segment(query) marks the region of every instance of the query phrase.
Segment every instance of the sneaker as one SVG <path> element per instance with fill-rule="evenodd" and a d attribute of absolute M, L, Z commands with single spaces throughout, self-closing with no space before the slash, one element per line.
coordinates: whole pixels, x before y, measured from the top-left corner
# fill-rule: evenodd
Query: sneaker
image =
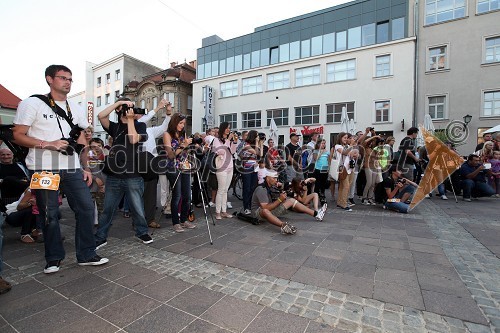
<path fill-rule="evenodd" d="M 80 261 L 79 260 L 78 265 L 83 266 L 97 266 L 102 265 L 110 261 L 109 260 L 108 258 L 101 258 L 100 256 L 96 255 L 94 257 L 85 261 Z"/>
<path fill-rule="evenodd" d="M 230 214 L 229 214 L 226 212 L 222 212 L 221 214 L 222 218 L 231 218 L 234 216 Z"/>
<path fill-rule="evenodd" d="M 347 207 L 343 208 L 343 209 L 348 212 L 352 212 L 352 209 L 350 207 Z"/>
<path fill-rule="evenodd" d="M 441 195 L 441 199 L 444 200 L 448 200 L 447 196 L 445 195 Z"/>
<path fill-rule="evenodd" d="M 186 222 L 180 224 L 182 228 L 191 229 L 197 228 L 196 227 L 196 225 L 191 223 L 187 221 L 184 221 Z"/>
<path fill-rule="evenodd" d="M 429 198 L 430 200 L 430 196 L 431 195 L 427 194 L 426 193 L 425 198 Z"/>
<path fill-rule="evenodd" d="M 42 271 L 46 274 L 49 274 L 54 273 L 59 271 L 61 260 L 57 260 L 53 261 L 49 261 L 45 267 L 44 271 Z"/>
<path fill-rule="evenodd" d="M 296 228 L 291 225 L 290 225 L 287 223 L 285 223 L 281 228 L 281 233 L 284 234 L 292 234 L 292 235 L 296 233 Z"/>
<path fill-rule="evenodd" d="M 3 294 L 11 290 L 12 286 L 12 285 L 1 277 L 0 278 L 0 294 Z"/>
<path fill-rule="evenodd" d="M 251 215 L 251 210 L 249 209 L 245 209 L 244 211 L 244 215 Z"/>
<path fill-rule="evenodd" d="M 231 202 L 227 202 L 226 206 L 228 209 L 232 209 L 233 208 Z"/>
<path fill-rule="evenodd" d="M 106 244 L 107 246 L 107 241 L 105 240 L 101 240 L 103 241 L 96 241 L 96 247 L 95 249 L 97 250 L 105 246 Z"/>
<path fill-rule="evenodd" d="M 370 205 L 376 205 L 376 204 L 372 199 L 368 199 L 369 206 Z"/>
<path fill-rule="evenodd" d="M 467 202 L 471 202 L 472 200 L 469 198 L 463 198 L 463 200 Z"/>
<path fill-rule="evenodd" d="M 143 244 L 149 244 L 153 242 L 153 241 L 152 237 L 148 234 L 147 233 L 140 236 L 137 237 L 142 241 Z"/>
<path fill-rule="evenodd" d="M 362 204 L 365 205 L 370 205 L 370 203 L 368 199 L 362 199 Z"/>
<path fill-rule="evenodd" d="M 181 226 L 180 224 L 174 224 L 173 229 L 175 232 L 179 233 L 184 232 L 184 230 Z"/>
<path fill-rule="evenodd" d="M 355 202 L 353 198 L 349 198 L 348 201 L 349 201 L 349 205 L 352 207 L 353 206 L 355 206 Z"/>
<path fill-rule="evenodd" d="M 321 221 L 323 221 L 323 219 L 327 209 L 327 204 L 325 203 L 318 211 L 316 216 L 316 220 Z"/>
<path fill-rule="evenodd" d="M 220 213 L 216 213 L 215 218 L 217 220 L 221 220 L 222 218 Z"/>
<path fill-rule="evenodd" d="M 195 204 L 195 207 L 200 208 L 202 208 L 202 203 L 199 203 Z"/>
<path fill-rule="evenodd" d="M 208 205 L 210 206 L 208 207 L 215 207 L 215 203 L 214 203 L 210 201 Z"/>

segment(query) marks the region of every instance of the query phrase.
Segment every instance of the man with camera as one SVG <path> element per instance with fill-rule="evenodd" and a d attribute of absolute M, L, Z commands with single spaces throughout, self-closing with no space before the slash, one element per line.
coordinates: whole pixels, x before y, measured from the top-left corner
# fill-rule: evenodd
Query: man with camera
<path fill-rule="evenodd" d="M 119 98 L 115 103 L 109 106 L 98 114 L 98 118 L 105 131 L 113 137 L 113 144 L 109 151 L 104 172 L 108 174 L 105 186 L 106 192 L 103 211 L 99 219 L 99 226 L 95 235 L 97 249 L 107 244 L 107 237 L 115 211 L 122 197 L 126 194 L 131 210 L 133 223 L 136 233 L 136 237 L 145 244 L 153 243 L 153 239 L 148 233 L 148 226 L 146 222 L 143 201 L 144 181 L 137 169 L 139 145 L 147 140 L 146 124 L 138 122 L 136 118 L 143 114 L 143 109 L 134 108 L 133 102 L 127 98 Z M 118 116 L 118 123 L 110 121 L 108 116 L 116 110 Z"/>
<path fill-rule="evenodd" d="M 417 184 L 412 181 L 402 177 L 402 172 L 397 165 L 392 165 L 390 171 L 390 175 L 384 179 L 383 184 L 386 193 L 386 197 L 384 205 L 384 209 L 394 210 L 401 213 L 408 213 L 410 206 L 407 202 L 412 199 L 411 198 L 418 186 Z"/>
<path fill-rule="evenodd" d="M 264 182 L 255 188 L 252 196 L 251 209 L 255 218 L 260 221 L 266 221 L 281 228 L 281 233 L 286 234 L 295 234 L 297 229 L 292 225 L 286 222 L 282 222 L 279 218 L 287 213 L 289 209 L 300 213 L 304 213 L 315 217 L 317 221 L 322 221 L 327 208 L 325 204 L 320 210 L 315 211 L 303 205 L 296 199 L 292 198 L 288 198 L 286 191 L 282 190 L 278 187 L 278 173 L 273 170 L 267 170 L 264 174 Z M 277 200 L 272 198 L 277 194 L 278 194 Z"/>
<path fill-rule="evenodd" d="M 482 164 L 479 156 L 474 154 L 470 154 L 466 162 L 464 162 L 460 168 L 460 174 L 462 178 L 463 200 L 467 202 L 471 202 L 471 197 L 488 196 L 495 195 L 496 191 L 487 183 L 486 176 L 491 173 L 491 163 Z"/>
<path fill-rule="evenodd" d="M 36 199 L 41 218 L 45 221 L 43 229 L 45 249 L 45 256 L 47 264 L 44 270 L 46 274 L 57 272 L 65 255 L 59 224 L 59 193 L 57 186 L 57 176 L 61 177 L 59 187 L 66 195 L 69 204 L 75 215 L 75 243 L 77 260 L 79 265 L 101 265 L 108 262 L 108 258 L 102 258 L 96 254 L 95 241 L 93 233 L 94 215 L 94 204 L 88 187 L 92 180 L 92 174 L 87 170 L 82 170 L 78 154 L 74 154 L 73 147 L 69 147 L 70 141 L 66 138 L 72 138 L 76 144 L 85 145 L 86 141 L 81 129 L 89 127 L 84 112 L 74 103 L 67 100 L 67 96 L 70 91 L 73 80 L 71 70 L 64 65 L 51 65 L 45 71 L 45 79 L 50 88 L 50 93 L 46 96 L 31 97 L 22 101 L 19 105 L 14 121 L 15 126 L 13 130 L 14 138 L 17 144 L 30 148 L 25 161 L 30 174 L 40 171 L 49 171 L 57 174 L 49 177 L 50 183 L 55 185 L 49 190 L 36 190 Z M 87 154 L 81 154 L 82 160 L 87 158 Z"/>

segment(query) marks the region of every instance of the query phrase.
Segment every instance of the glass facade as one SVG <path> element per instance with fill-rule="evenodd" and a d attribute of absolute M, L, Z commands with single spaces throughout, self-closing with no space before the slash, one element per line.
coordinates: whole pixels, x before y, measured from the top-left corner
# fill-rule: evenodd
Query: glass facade
<path fill-rule="evenodd" d="M 253 33 L 199 48 L 197 52 L 197 60 L 198 64 L 197 79 L 202 79 L 285 62 L 347 50 L 403 38 L 407 36 L 406 28 L 408 11 L 408 0 L 370 0 L 362 2 L 354 2 L 337 6 L 256 28 Z"/>

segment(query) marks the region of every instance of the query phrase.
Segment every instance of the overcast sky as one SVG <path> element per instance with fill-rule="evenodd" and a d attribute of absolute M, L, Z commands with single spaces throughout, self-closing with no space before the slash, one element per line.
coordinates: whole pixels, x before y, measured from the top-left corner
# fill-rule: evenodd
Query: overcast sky
<path fill-rule="evenodd" d="M 0 5 L 0 84 L 22 99 L 36 93 L 47 93 L 48 89 L 43 76 L 45 68 L 51 64 L 64 64 L 72 70 L 74 82 L 71 95 L 84 90 L 86 60 L 98 64 L 118 55 L 124 53 L 161 68 L 168 68 L 172 61 L 181 62 L 195 60 L 197 48 L 201 47 L 202 38 L 215 34 L 225 40 L 251 33 L 256 27 L 348 2 L 344 0 L 253 0 L 249 1 L 227 0 L 196 1 L 146 0 L 87 0 L 83 1 L 65 0 L 1 0 Z"/>

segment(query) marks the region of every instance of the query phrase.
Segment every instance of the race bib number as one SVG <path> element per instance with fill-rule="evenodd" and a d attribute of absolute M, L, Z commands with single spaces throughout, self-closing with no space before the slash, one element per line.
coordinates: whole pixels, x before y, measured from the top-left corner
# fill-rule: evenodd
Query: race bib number
<path fill-rule="evenodd" d="M 57 191 L 59 188 L 60 180 L 60 176 L 51 172 L 43 172 L 39 173 L 37 172 L 32 175 L 30 186 L 30 189 L 35 190 L 39 189 Z"/>
<path fill-rule="evenodd" d="M 390 202 L 395 203 L 400 202 L 400 199 L 396 198 L 392 198 L 394 199 L 387 199 L 387 202 Z"/>

